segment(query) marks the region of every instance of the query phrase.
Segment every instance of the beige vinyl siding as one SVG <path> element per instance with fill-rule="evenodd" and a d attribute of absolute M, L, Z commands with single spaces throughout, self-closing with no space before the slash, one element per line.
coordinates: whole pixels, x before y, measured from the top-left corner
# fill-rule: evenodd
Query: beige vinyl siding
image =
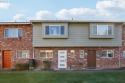
<path fill-rule="evenodd" d="M 115 34 L 113 39 L 93 39 L 89 38 L 90 33 L 89 28 L 90 24 L 89 26 L 89 23 L 68 23 L 68 35 L 69 35 L 67 39 L 60 38 L 58 39 L 46 39 L 42 38 L 42 23 L 33 23 L 33 46 L 36 47 L 100 47 L 105 46 L 103 47 L 116 46 L 120 46 L 122 45 L 121 40 L 122 42 L 122 30 L 120 25 L 122 24 L 116 24 L 115 29 L 114 27 L 115 31 Z"/>

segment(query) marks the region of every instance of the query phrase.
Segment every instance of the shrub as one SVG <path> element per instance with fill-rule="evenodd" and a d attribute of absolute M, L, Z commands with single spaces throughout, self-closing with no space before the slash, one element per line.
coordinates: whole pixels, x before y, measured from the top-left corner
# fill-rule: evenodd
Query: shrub
<path fill-rule="evenodd" d="M 18 63 L 20 64 L 16 64 L 14 69 L 17 70 L 29 70 L 29 64 L 27 63 Z"/>
<path fill-rule="evenodd" d="M 51 68 L 51 61 L 47 60 L 48 61 L 43 61 L 44 69 L 45 70 L 50 70 Z"/>

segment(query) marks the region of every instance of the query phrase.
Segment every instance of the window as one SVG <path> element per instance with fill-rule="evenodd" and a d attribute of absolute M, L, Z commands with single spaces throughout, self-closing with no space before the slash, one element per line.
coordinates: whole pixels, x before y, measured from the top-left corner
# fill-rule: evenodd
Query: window
<path fill-rule="evenodd" d="M 20 50 L 16 51 L 16 58 L 29 58 L 29 51 L 27 50 Z"/>
<path fill-rule="evenodd" d="M 64 26 L 56 25 L 48 25 L 50 26 L 45 26 L 45 35 L 64 35 L 65 33 L 65 27 Z"/>
<path fill-rule="evenodd" d="M 92 25 L 92 35 L 113 35 L 113 25 Z"/>
<path fill-rule="evenodd" d="M 114 56 L 114 51 L 112 50 L 103 50 L 100 55 L 102 58 L 113 58 Z"/>
<path fill-rule="evenodd" d="M 52 58 L 53 56 L 53 51 L 51 50 L 44 50 L 40 51 L 40 57 L 43 58 Z"/>
<path fill-rule="evenodd" d="M 84 50 L 80 50 L 79 52 L 80 58 L 84 58 Z"/>
<path fill-rule="evenodd" d="M 5 29 L 4 36 L 5 37 L 12 37 L 13 38 L 22 37 L 22 29 L 18 29 L 14 28 L 10 29 L 9 27 L 9 29 Z"/>

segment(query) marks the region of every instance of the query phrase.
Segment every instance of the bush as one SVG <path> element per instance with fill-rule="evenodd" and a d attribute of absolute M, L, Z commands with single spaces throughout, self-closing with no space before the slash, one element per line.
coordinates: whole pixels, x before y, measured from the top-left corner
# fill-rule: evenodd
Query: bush
<path fill-rule="evenodd" d="M 20 64 L 16 64 L 14 69 L 17 70 L 29 70 L 29 64 L 27 63 L 18 63 Z"/>
<path fill-rule="evenodd" d="M 48 61 L 43 61 L 44 69 L 45 70 L 50 70 L 51 68 L 51 61 L 47 60 Z"/>

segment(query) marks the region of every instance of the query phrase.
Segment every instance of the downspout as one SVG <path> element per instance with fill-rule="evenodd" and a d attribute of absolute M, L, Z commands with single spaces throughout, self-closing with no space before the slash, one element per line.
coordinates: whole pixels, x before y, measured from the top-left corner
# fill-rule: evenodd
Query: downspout
<path fill-rule="evenodd" d="M 118 57 L 119 61 L 119 68 L 121 68 L 121 58 L 120 53 L 121 55 L 120 50 L 120 46 L 119 49 L 119 59 Z"/>
<path fill-rule="evenodd" d="M 33 49 L 33 60 L 35 58 L 34 55 L 34 46 Z"/>
<path fill-rule="evenodd" d="M 35 59 L 34 48 L 33 41 L 34 43 L 33 38 L 33 24 L 31 22 L 32 30 L 32 40 L 33 52 L 33 57 L 31 58 Z"/>

